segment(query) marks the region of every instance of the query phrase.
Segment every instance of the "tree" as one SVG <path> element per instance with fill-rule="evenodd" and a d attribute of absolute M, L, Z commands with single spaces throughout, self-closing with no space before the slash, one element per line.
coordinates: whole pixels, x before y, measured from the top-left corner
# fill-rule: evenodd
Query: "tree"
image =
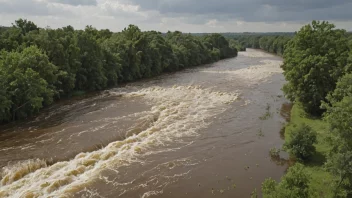
<path fill-rule="evenodd" d="M 309 126 L 305 124 L 303 124 L 295 128 L 295 129 L 292 133 L 290 140 L 286 142 L 284 146 L 290 154 L 294 156 L 300 160 L 306 160 L 314 154 L 316 150 L 314 145 L 317 141 L 317 135 L 315 131 Z"/>
<path fill-rule="evenodd" d="M 15 24 L 13 24 L 14 27 L 22 29 L 21 30 L 23 35 L 25 35 L 30 32 L 33 31 L 38 31 L 39 29 L 32 21 L 28 21 L 24 19 L 19 19 L 15 21 Z"/>
<path fill-rule="evenodd" d="M 266 198 L 298 198 L 296 197 L 303 198 L 307 198 L 309 194 L 309 181 L 310 177 L 306 172 L 303 165 L 298 163 L 291 167 L 290 167 L 286 175 L 283 176 L 280 183 L 278 183 L 274 180 L 270 178 L 265 180 L 262 186 L 263 197 Z"/>
<path fill-rule="evenodd" d="M 327 99 L 330 104 L 334 104 L 341 101 L 344 97 L 348 96 L 352 96 L 352 73 L 349 73 L 340 78 L 337 83 L 336 88 L 334 91 L 327 96 Z"/>
<path fill-rule="evenodd" d="M 9 119 L 11 116 L 11 110 L 12 102 L 10 96 L 8 92 L 7 77 L 2 68 L 0 66 L 0 123 L 2 123 L 4 121 L 9 121 Z"/>
<path fill-rule="evenodd" d="M 69 95 L 75 87 L 76 75 L 81 65 L 80 60 L 80 49 L 78 46 L 78 42 L 73 28 L 69 26 L 61 29 L 51 30 L 53 29 L 42 29 L 38 32 L 34 33 L 30 33 L 26 35 L 27 45 L 30 46 L 34 44 L 44 51 L 45 51 L 49 59 L 49 61 L 58 67 L 58 78 L 55 83 L 58 93 L 58 98 L 61 95 Z"/>
<path fill-rule="evenodd" d="M 246 50 L 245 46 L 244 46 L 238 41 L 234 39 L 229 39 L 229 46 L 234 49 L 237 49 L 237 51 L 244 51 Z"/>
<path fill-rule="evenodd" d="M 1 106 L 2 114 L 9 115 L 11 114 L 11 118 L 9 117 L 2 118 L 2 121 L 13 119 L 25 118 L 39 111 L 44 105 L 50 105 L 53 101 L 53 96 L 55 92 L 55 88 L 51 84 L 57 79 L 55 75 L 57 68 L 48 61 L 48 57 L 37 48 L 33 46 L 25 49 L 23 52 L 2 52 L 0 58 L 0 67 L 1 75 L 6 77 L 5 78 L 2 83 L 8 86 L 1 92 L 4 98 L 11 99 L 11 102 L 5 101 Z M 8 107 L 11 103 L 11 108 Z"/>
<path fill-rule="evenodd" d="M 287 45 L 284 55 L 284 64 L 282 67 L 284 70 L 284 74 L 288 82 L 283 89 L 287 97 L 292 101 L 298 101 L 302 103 L 305 110 L 310 113 L 319 115 L 323 112 L 320 108 L 322 101 L 326 101 L 327 94 L 335 89 L 336 83 L 341 76 L 345 74 L 345 67 L 347 63 L 349 46 L 348 45 L 346 30 L 335 29 L 334 25 L 327 22 L 321 22 L 313 21 L 311 25 L 304 26 Z"/>
<path fill-rule="evenodd" d="M 23 39 L 22 37 L 21 30 L 17 28 L 9 28 L 9 29 L 3 32 L 0 36 L 0 50 L 12 51 L 13 50 L 17 49 L 21 44 Z"/>
<path fill-rule="evenodd" d="M 329 106 L 325 115 L 325 120 L 329 123 L 330 127 L 330 131 L 332 132 L 331 141 L 332 148 L 328 156 L 328 160 L 327 165 L 328 169 L 339 178 L 338 184 L 336 190 L 335 195 L 337 195 L 341 188 L 343 183 L 347 182 L 352 186 L 352 115 L 352 96 L 345 96 L 342 100 L 338 102 L 332 103 L 332 106 Z"/>
<path fill-rule="evenodd" d="M 103 63 L 103 52 L 100 46 L 97 41 L 94 37 L 94 35 L 90 33 L 90 29 L 89 28 L 84 31 L 77 32 L 77 45 L 80 50 L 80 57 L 81 67 L 78 69 L 76 77 L 76 88 L 80 90 L 100 90 L 107 86 L 107 79 L 104 74 Z"/>
<path fill-rule="evenodd" d="M 346 96 L 341 101 L 336 103 L 332 106 L 328 108 L 325 118 L 329 124 L 332 132 L 339 141 L 337 141 L 338 145 L 342 143 L 342 141 L 347 144 L 345 145 L 352 150 L 352 100 L 352 96 Z"/>
<path fill-rule="evenodd" d="M 205 37 L 205 40 L 211 44 L 212 48 L 216 48 L 220 50 L 220 58 L 223 59 L 225 58 L 237 56 L 237 49 L 235 48 L 231 48 L 229 45 L 229 43 L 222 35 L 218 34 L 212 34 Z"/>

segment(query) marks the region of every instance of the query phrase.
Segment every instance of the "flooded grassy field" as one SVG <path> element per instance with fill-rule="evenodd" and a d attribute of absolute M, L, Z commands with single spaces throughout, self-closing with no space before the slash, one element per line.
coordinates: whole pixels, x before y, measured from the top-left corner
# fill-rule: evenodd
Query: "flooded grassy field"
<path fill-rule="evenodd" d="M 162 197 L 174 198 L 183 197 L 248 197 L 255 188 L 259 190 L 262 182 L 268 177 L 279 179 L 284 173 L 286 166 L 272 160 L 269 155 L 269 150 L 274 147 L 281 147 L 283 141 L 280 137 L 280 132 L 288 117 L 290 107 L 284 97 L 281 88 L 285 81 L 280 68 L 282 58 L 256 50 L 248 49 L 247 52 L 241 52 L 237 58 L 229 59 L 212 64 L 129 84 L 122 87 L 112 89 L 83 98 L 63 101 L 45 110 L 35 119 L 0 127 L 0 165 L 2 169 L 0 187 L 0 197 Z"/>

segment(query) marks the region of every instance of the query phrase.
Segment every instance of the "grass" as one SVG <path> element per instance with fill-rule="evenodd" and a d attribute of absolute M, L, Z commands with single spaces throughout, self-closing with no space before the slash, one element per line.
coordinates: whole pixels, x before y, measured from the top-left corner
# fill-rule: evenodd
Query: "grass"
<path fill-rule="evenodd" d="M 317 137 L 318 141 L 316 145 L 316 153 L 309 162 L 305 163 L 305 167 L 306 171 L 310 174 L 311 178 L 310 185 L 310 195 L 313 197 L 333 197 L 334 187 L 334 176 L 332 175 L 324 169 L 324 165 L 330 146 L 326 140 L 329 135 L 328 125 L 324 121 L 320 119 L 307 116 L 302 108 L 299 104 L 295 104 L 291 111 L 291 118 L 290 123 L 286 126 L 285 131 L 285 141 L 289 141 L 292 133 L 293 129 L 297 126 L 304 123 L 308 125 L 318 133 Z"/>

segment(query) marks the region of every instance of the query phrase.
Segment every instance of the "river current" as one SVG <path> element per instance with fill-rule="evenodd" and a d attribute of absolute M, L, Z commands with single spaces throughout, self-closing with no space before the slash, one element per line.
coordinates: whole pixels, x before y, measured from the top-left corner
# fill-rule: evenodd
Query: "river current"
<path fill-rule="evenodd" d="M 0 197 L 19 197 L 23 198 L 42 197 L 141 197 L 145 198 L 150 197 L 249 197 L 254 188 L 259 190 L 262 182 L 268 177 L 279 179 L 284 173 L 286 166 L 272 160 L 269 155 L 269 150 L 274 147 L 281 147 L 283 142 L 279 133 L 285 122 L 285 101 L 281 88 L 285 82 L 280 66 L 282 62 L 281 58 L 258 50 L 249 49 L 245 52 L 240 52 L 238 57 L 224 60 L 211 64 L 132 83 L 81 98 L 62 101 L 46 109 L 37 117 L 31 120 L 9 124 L 0 128 Z"/>

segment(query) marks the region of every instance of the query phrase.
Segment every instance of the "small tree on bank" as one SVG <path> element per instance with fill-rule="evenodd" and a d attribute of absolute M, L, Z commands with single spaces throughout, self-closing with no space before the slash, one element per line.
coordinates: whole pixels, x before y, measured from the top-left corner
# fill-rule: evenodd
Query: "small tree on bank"
<path fill-rule="evenodd" d="M 298 159 L 304 161 L 308 159 L 314 154 L 316 150 L 314 145 L 317 141 L 317 135 L 315 131 L 309 126 L 305 124 L 303 124 L 294 129 L 292 136 L 289 142 L 285 143 L 284 147 L 287 149 L 288 153 L 289 153 L 294 156 Z"/>
<path fill-rule="evenodd" d="M 284 198 L 282 197 L 289 198 L 307 198 L 309 195 L 309 179 L 310 179 L 309 175 L 305 172 L 304 167 L 302 164 L 297 163 L 287 171 L 289 172 L 284 176 L 283 175 L 282 179 L 280 183 L 278 183 L 274 180 L 270 178 L 265 180 L 262 186 L 263 197 L 266 198 Z"/>

